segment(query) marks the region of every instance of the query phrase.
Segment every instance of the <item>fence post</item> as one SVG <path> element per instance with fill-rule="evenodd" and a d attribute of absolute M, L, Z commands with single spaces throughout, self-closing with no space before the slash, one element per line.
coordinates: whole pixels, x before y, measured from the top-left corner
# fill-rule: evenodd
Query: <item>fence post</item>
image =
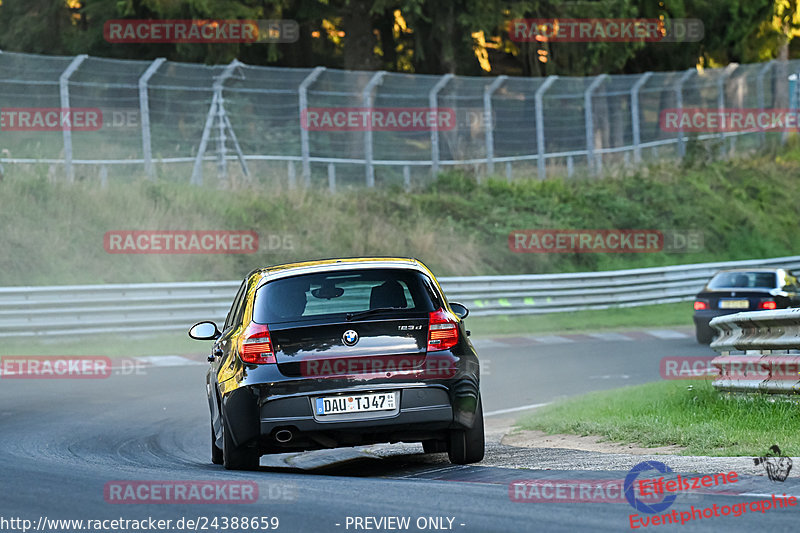
<path fill-rule="evenodd" d="M 328 180 L 329 190 L 333 195 L 336 191 L 336 175 L 335 166 L 333 163 L 329 163 L 327 168 Z"/>
<path fill-rule="evenodd" d="M 247 181 L 251 181 L 251 178 L 244 154 L 229 118 L 223 107 L 220 106 L 221 115 L 225 126 L 230 134 L 238 158 L 244 175 Z"/>
<path fill-rule="evenodd" d="M 308 106 L 307 94 L 308 88 L 326 69 L 325 67 L 316 67 L 301 83 L 298 89 L 299 109 L 299 117 L 301 144 L 302 168 L 304 183 L 307 187 L 311 185 L 310 156 L 308 126 L 304 127 L 305 114 Z"/>
<path fill-rule="evenodd" d="M 689 68 L 680 77 L 675 88 L 676 96 L 676 109 L 683 110 L 683 104 L 682 89 L 684 84 L 688 79 L 690 77 L 697 72 L 696 68 Z M 678 142 L 679 154 L 681 158 L 685 157 L 686 149 L 683 135 L 683 131 L 681 127 L 678 128 Z"/>
<path fill-rule="evenodd" d="M 216 91 L 213 94 L 210 109 L 204 127 L 200 145 L 197 152 L 190 182 L 193 185 L 201 185 L 203 180 L 202 165 L 205 152 L 210 135 L 210 131 L 213 124 L 214 116 L 219 96 Z"/>
<path fill-rule="evenodd" d="M 541 86 L 537 90 L 534 97 L 535 101 L 536 133 L 537 139 L 537 157 L 538 173 L 539 179 L 544 179 L 546 176 L 545 146 L 543 116 L 543 93 L 558 79 L 558 75 L 552 75 L 547 77 Z"/>
<path fill-rule="evenodd" d="M 486 142 L 487 168 L 487 174 L 492 175 L 494 172 L 494 146 L 492 112 L 492 104 L 491 102 L 492 96 L 508 78 L 509 76 L 501 75 L 485 88 L 483 97 L 484 109 L 484 123 Z"/>
<path fill-rule="evenodd" d="M 60 92 L 60 104 L 62 109 L 62 113 L 70 108 L 69 97 L 69 89 L 68 84 L 71 76 L 89 56 L 85 54 L 75 57 L 66 69 L 60 76 L 59 80 Z M 68 182 L 73 183 L 75 178 L 72 161 L 73 157 L 71 126 L 71 122 L 68 127 L 62 127 L 63 138 L 65 157 L 65 169 Z"/>
<path fill-rule="evenodd" d="M 368 187 L 375 187 L 375 179 L 373 163 L 373 134 L 370 120 L 369 126 L 365 130 L 364 144 L 365 160 L 366 182 Z M 377 71 L 371 78 L 362 91 L 362 104 L 370 113 L 370 119 L 372 116 L 372 92 L 375 87 L 383 82 L 382 80 L 386 73 L 385 71 Z"/>
<path fill-rule="evenodd" d="M 590 173 L 594 174 L 597 169 L 594 154 L 594 133 L 593 116 L 592 95 L 596 88 L 609 76 L 606 74 L 601 74 L 594 79 L 584 93 L 585 118 L 587 157 L 587 165 Z"/>
<path fill-rule="evenodd" d="M 217 112 L 217 117 L 218 123 L 217 127 L 218 131 L 217 140 L 217 175 L 219 181 L 227 177 L 226 146 L 226 140 L 224 120 L 224 109 L 222 105 L 223 99 L 221 91 L 218 99 Z"/>
<path fill-rule="evenodd" d="M 738 67 L 738 63 L 729 63 L 724 69 L 717 81 L 718 93 L 718 109 L 720 116 L 724 116 L 725 106 L 725 83 L 732 74 Z M 725 157 L 725 140 L 724 131 L 720 131 L 720 157 Z"/>
<path fill-rule="evenodd" d="M 220 138 L 218 140 L 218 149 L 220 153 L 218 163 L 218 172 L 220 175 L 226 171 L 225 154 L 225 149 L 224 145 L 225 139 L 224 131 L 225 125 L 225 120 L 223 108 L 223 97 L 222 92 L 224 82 L 233 74 L 233 70 L 241 64 L 237 60 L 233 60 L 223 71 L 221 75 L 215 79 L 213 86 L 213 93 L 212 100 L 204 127 L 200 145 L 196 156 L 190 183 L 197 185 L 202 184 L 202 166 L 203 160 L 209 139 L 215 116 L 219 119 Z"/>
<path fill-rule="evenodd" d="M 789 109 L 794 110 L 798 109 L 797 98 L 800 93 L 800 84 L 796 83 L 799 78 L 800 80 L 800 70 L 799 70 L 793 74 L 790 74 L 787 80 L 789 83 Z M 786 141 L 789 137 L 789 131 L 784 131 L 781 135 L 781 144 L 786 144 Z"/>
<path fill-rule="evenodd" d="M 152 150 L 150 120 L 149 102 L 149 98 L 147 85 L 151 77 L 156 73 L 158 69 L 166 60 L 165 58 L 157 58 L 141 76 L 138 83 L 139 89 L 139 96 L 144 162 L 146 177 L 151 180 L 154 179 L 154 169 L 152 159 Z"/>
<path fill-rule="evenodd" d="M 223 71 L 219 78 L 214 82 L 214 90 L 219 95 L 217 100 L 218 130 L 217 147 L 218 145 L 218 179 L 227 179 L 226 142 L 225 127 L 226 129 L 226 115 L 224 107 L 224 84 L 232 75 L 235 68 L 240 64 L 235 58 Z"/>
<path fill-rule="evenodd" d="M 639 92 L 644 85 L 653 74 L 652 72 L 645 72 L 636 82 L 633 86 L 630 93 L 631 103 L 632 135 L 634 159 L 634 163 L 637 164 L 641 162 L 641 145 L 640 118 Z"/>
<path fill-rule="evenodd" d="M 795 111 L 798 107 L 798 96 L 800 93 L 800 85 L 797 81 L 800 77 L 800 69 L 798 71 L 788 77 L 787 81 L 789 85 L 789 108 Z M 788 131 L 783 131 L 781 134 L 781 145 L 785 144 L 788 138 Z M 792 82 L 792 77 L 794 77 L 794 81 Z M 781 70 L 777 71 L 781 73 Z"/>
<path fill-rule="evenodd" d="M 107 165 L 101 165 L 99 172 L 99 176 L 101 188 L 107 188 L 108 184 L 108 169 Z"/>
<path fill-rule="evenodd" d="M 431 132 L 431 160 L 432 162 L 431 167 L 432 175 L 435 177 L 439 170 L 439 161 L 440 157 L 439 146 L 438 121 L 438 104 L 437 102 L 438 94 L 444 87 L 454 76 L 452 73 L 444 75 L 434 86 L 429 92 L 429 111 L 435 118 L 436 123 Z"/>
<path fill-rule="evenodd" d="M 761 110 L 765 109 L 766 103 L 765 104 L 764 85 L 764 78 L 766 74 L 774 65 L 774 60 L 771 60 L 764 65 L 759 71 L 757 77 L 757 100 L 759 109 Z M 760 133 L 762 147 L 766 142 L 766 132 L 765 130 Z"/>
<path fill-rule="evenodd" d="M 288 187 L 291 191 L 296 188 L 296 171 L 294 161 L 289 160 L 287 169 L 288 179 Z"/>

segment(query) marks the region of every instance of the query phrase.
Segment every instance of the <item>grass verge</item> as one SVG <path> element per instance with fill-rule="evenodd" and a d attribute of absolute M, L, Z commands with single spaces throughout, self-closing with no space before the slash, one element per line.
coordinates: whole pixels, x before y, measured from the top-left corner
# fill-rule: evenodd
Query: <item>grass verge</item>
<path fill-rule="evenodd" d="M 701 158 L 683 165 L 664 163 L 630 169 L 623 175 L 592 179 L 587 176 L 541 180 L 522 176 L 510 183 L 498 176 L 481 181 L 464 172 L 446 172 L 408 192 L 383 181 L 374 190 L 341 188 L 336 194 L 318 187 L 287 190 L 272 173 L 259 173 L 250 184 L 240 183 L 222 191 L 213 179 L 199 187 L 188 185 L 188 176 L 151 182 L 134 175 L 125 180 L 112 178 L 106 186 L 88 177 L 70 185 L 43 166 L 9 166 L 0 187 L 0 225 L 5 230 L 0 238 L 0 286 L 227 280 L 238 279 L 255 267 L 323 257 L 378 255 L 419 257 L 439 276 L 448 276 L 597 271 L 792 255 L 800 248 L 800 234 L 796 230 L 800 207 L 795 199 L 800 195 L 800 144 L 793 144 L 775 153 L 755 154 L 729 161 L 707 162 Z M 704 237 L 702 249 L 684 253 L 518 253 L 508 248 L 511 231 L 530 229 L 604 229 L 701 230 Z M 229 230 L 258 232 L 261 247 L 252 253 L 230 254 L 108 253 L 104 247 L 105 233 L 118 230 Z"/>
<path fill-rule="evenodd" d="M 729 456 L 761 456 L 776 443 L 786 455 L 793 456 L 800 454 L 800 413 L 796 403 L 763 397 L 739 397 L 720 394 L 712 386 L 709 380 L 693 381 L 667 381 L 587 394 L 544 407 L 518 420 L 518 429 L 540 430 L 550 434 L 598 435 L 611 441 L 648 447 L 675 445 L 685 448 L 685 455 Z"/>

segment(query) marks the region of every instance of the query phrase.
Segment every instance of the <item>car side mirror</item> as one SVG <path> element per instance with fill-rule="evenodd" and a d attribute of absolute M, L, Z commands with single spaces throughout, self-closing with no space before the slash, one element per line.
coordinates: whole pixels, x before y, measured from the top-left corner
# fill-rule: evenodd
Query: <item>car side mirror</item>
<path fill-rule="evenodd" d="M 214 322 L 208 321 L 202 321 L 191 327 L 188 333 L 190 338 L 197 340 L 217 340 L 221 335 L 221 333 Z"/>
<path fill-rule="evenodd" d="M 467 307 L 462 304 L 458 303 L 450 303 L 449 305 L 451 309 L 459 318 L 463 320 L 469 315 L 469 311 Z"/>

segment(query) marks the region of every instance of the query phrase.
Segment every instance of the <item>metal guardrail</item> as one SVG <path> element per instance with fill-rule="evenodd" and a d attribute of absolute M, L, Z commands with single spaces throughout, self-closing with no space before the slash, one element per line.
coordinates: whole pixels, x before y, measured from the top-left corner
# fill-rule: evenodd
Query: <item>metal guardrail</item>
<path fill-rule="evenodd" d="M 694 264 L 626 270 L 557 274 L 465 277 L 453 277 L 440 279 L 449 300 L 462 302 L 469 307 L 474 315 L 525 314 L 535 314 L 618 307 L 628 307 L 685 301 L 692 299 L 714 273 L 721 269 L 769 266 L 800 269 L 800 255 L 769 259 Z"/>
<path fill-rule="evenodd" d="M 22 337 L 34 335 L 80 335 L 100 333 L 135 333 L 184 330 L 201 319 L 223 321 L 241 281 L 216 282 L 121 284 L 43 287 L 18 287 L 0 288 L 0 337 Z M 800 269 L 800 255 L 770 259 L 696 264 L 627 270 L 560 274 L 462 277 L 439 278 L 450 301 L 458 301 L 468 306 L 473 316 L 547 313 L 618 307 L 629 307 L 691 300 L 709 278 L 719 269 L 741 267 L 773 266 Z"/>
<path fill-rule="evenodd" d="M 788 394 L 800 394 L 800 342 L 800 309 L 783 309 L 771 311 L 747 312 L 718 317 L 712 320 L 711 325 L 720 333 L 710 346 L 721 354 L 711 362 L 719 374 L 713 383 L 714 388 L 726 392 L 750 392 Z M 745 352 L 735 355 L 731 352 Z"/>

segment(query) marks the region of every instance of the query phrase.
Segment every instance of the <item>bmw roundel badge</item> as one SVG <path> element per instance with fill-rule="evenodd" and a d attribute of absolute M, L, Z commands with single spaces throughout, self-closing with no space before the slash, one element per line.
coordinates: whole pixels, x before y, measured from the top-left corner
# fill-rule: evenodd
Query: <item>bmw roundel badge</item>
<path fill-rule="evenodd" d="M 348 330 L 343 333 L 342 339 L 345 345 L 350 346 L 354 345 L 359 341 L 359 337 L 356 331 L 352 330 Z"/>

